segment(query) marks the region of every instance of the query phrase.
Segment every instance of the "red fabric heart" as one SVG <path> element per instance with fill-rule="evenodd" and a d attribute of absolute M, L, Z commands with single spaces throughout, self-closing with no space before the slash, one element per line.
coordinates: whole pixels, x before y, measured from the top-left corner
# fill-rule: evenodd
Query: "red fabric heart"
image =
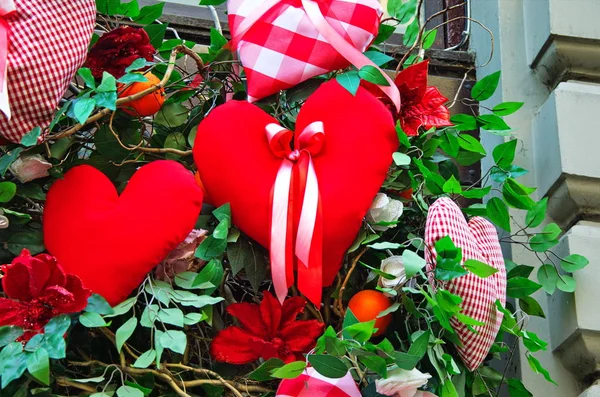
<path fill-rule="evenodd" d="M 322 218 L 322 239 L 323 255 L 323 284 L 330 285 L 339 269 L 344 255 L 356 236 L 362 221 L 385 177 L 391 162 L 392 154 L 398 146 L 393 120 L 387 108 L 364 88 L 359 88 L 355 97 L 333 80 L 324 84 L 308 98 L 297 117 L 296 132 L 303 131 L 311 122 L 322 121 L 324 126 L 324 145 L 318 154 L 313 157 L 319 187 Z M 278 123 L 275 119 L 256 106 L 246 102 L 230 101 L 214 110 L 199 126 L 194 147 L 194 157 L 208 197 L 213 205 L 230 204 L 234 223 L 245 233 L 267 248 L 270 244 L 272 190 L 282 159 L 274 155 L 270 148 L 265 129 L 269 123 Z M 292 226 L 290 235 L 295 236 L 302 204 L 298 167 L 294 165 L 290 198 Z M 294 147 L 299 147 L 296 133 Z"/>
<path fill-rule="evenodd" d="M 425 241 L 427 245 L 426 256 L 429 271 L 435 269 L 436 261 L 435 242 L 448 235 L 457 247 L 462 248 L 463 262 L 468 259 L 478 260 L 496 268 L 498 272 L 486 278 L 482 278 L 470 272 L 463 276 L 446 283 L 445 288 L 450 292 L 462 298 L 462 313 L 484 323 L 486 326 L 474 326 L 478 333 L 471 331 L 454 317 L 450 320 L 463 346 L 457 348 L 462 359 L 469 370 L 473 371 L 480 366 L 490 350 L 502 323 L 503 315 L 495 306 L 495 301 L 499 299 L 503 306 L 506 302 L 506 271 L 502 253 L 496 230 L 493 224 L 481 217 L 474 217 L 467 222 L 459 207 L 450 198 L 439 198 L 429 209 L 425 234 Z"/>
<path fill-rule="evenodd" d="M 228 5 L 229 22 L 234 44 L 247 76 L 249 96 L 251 100 L 256 100 L 294 86 L 313 77 L 330 71 L 347 67 L 350 63 L 324 39 L 307 15 L 299 0 L 282 0 L 262 15 L 246 33 L 240 35 L 240 27 L 245 18 L 252 18 L 253 14 L 267 3 L 263 0 L 229 0 Z M 344 39 L 362 53 L 377 35 L 380 21 L 383 11 L 378 1 L 372 0 L 319 0 L 318 6 L 327 23 Z"/>
<path fill-rule="evenodd" d="M 55 182 L 48 193 L 44 214 L 44 242 L 49 252 L 57 258 L 65 272 L 79 276 L 86 287 L 103 296 L 112 305 L 120 303 L 142 282 L 146 274 L 156 265 L 187 236 L 194 226 L 202 206 L 203 195 L 192 174 L 177 162 L 165 160 L 153 162 L 142 167 L 135 173 L 120 196 L 111 181 L 97 169 L 87 165 L 77 166 L 65 174 L 64 179 Z"/>

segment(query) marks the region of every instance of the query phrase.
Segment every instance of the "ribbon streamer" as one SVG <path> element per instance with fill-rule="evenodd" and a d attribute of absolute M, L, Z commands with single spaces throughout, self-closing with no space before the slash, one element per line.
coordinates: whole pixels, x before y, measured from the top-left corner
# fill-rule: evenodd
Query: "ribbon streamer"
<path fill-rule="evenodd" d="M 301 292 L 314 303 L 319 305 L 321 300 L 322 280 L 321 274 L 322 264 L 322 252 L 314 252 L 311 257 L 311 249 L 318 248 L 314 251 L 321 251 L 322 244 L 313 244 L 314 239 L 323 237 L 319 233 L 315 233 L 315 227 L 320 217 L 319 204 L 319 190 L 318 181 L 312 158 L 321 151 L 324 141 L 324 127 L 322 122 L 317 121 L 310 124 L 302 131 L 297 140 L 297 149 L 292 151 L 290 145 L 293 136 L 292 132 L 274 123 L 267 125 L 266 132 L 270 147 L 274 155 L 283 159 L 277 175 L 273 190 L 273 198 L 271 219 L 270 252 L 272 274 L 276 295 L 282 304 L 285 299 L 289 286 L 288 281 L 292 267 L 288 260 L 288 236 L 290 213 L 290 191 L 292 187 L 292 174 L 294 165 L 301 167 L 300 172 L 306 175 L 306 181 L 303 191 L 303 200 L 297 232 L 295 236 L 295 248 L 294 252 L 299 261 L 299 278 L 309 280 L 300 280 L 299 285 Z"/>
<path fill-rule="evenodd" d="M 397 111 L 400 111 L 401 104 L 400 93 L 393 80 L 374 63 L 367 57 L 344 39 L 326 20 L 321 11 L 317 2 L 313 0 L 301 0 L 302 5 L 308 17 L 318 31 L 328 42 L 334 49 L 353 65 L 359 69 L 367 65 L 375 67 L 384 77 L 389 85 L 385 86 L 379 86 L 382 91 L 392 100 Z M 254 9 L 240 24 L 238 28 L 239 33 L 232 39 L 234 47 L 236 47 L 250 28 L 263 16 L 267 13 L 276 5 L 280 3 L 280 0 L 265 0 L 261 6 Z"/>
<path fill-rule="evenodd" d="M 4 113 L 9 120 L 11 116 L 9 101 L 7 80 L 8 66 L 9 31 L 9 26 L 6 18 L 16 12 L 16 6 L 13 0 L 0 0 L 0 111 Z"/>

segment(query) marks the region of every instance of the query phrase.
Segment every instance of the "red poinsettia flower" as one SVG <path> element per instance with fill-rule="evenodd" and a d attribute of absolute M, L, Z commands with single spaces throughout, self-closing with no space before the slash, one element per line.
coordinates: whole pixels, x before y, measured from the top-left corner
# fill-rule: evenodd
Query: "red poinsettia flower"
<path fill-rule="evenodd" d="M 450 118 L 449 110 L 443 105 L 449 100 L 442 95 L 436 87 L 431 86 L 427 86 L 428 70 L 428 61 L 424 61 L 410 66 L 398 73 L 395 83 L 400 92 L 401 100 L 401 111 L 395 116 L 400 122 L 403 131 L 409 136 L 417 136 L 420 127 L 427 129 L 452 125 Z M 389 102 L 378 87 L 373 84 L 363 82 L 362 84 L 373 93 L 385 101 Z M 393 110 L 393 106 L 390 102 L 389 107 Z"/>
<path fill-rule="evenodd" d="M 36 334 L 41 332 L 50 319 L 59 315 L 78 312 L 84 309 L 92 292 L 84 287 L 80 279 L 76 276 L 64 273 L 54 257 L 46 254 L 41 254 L 33 257 L 28 250 L 24 249 L 19 257 L 14 259 L 11 264 L 0 267 L 3 274 L 2 281 L 2 287 L 6 298 L 0 298 L 0 326 L 11 325 L 21 327 L 26 331 L 20 340 L 26 341 Z"/>
<path fill-rule="evenodd" d="M 90 68 L 93 76 L 98 79 L 102 78 L 104 70 L 117 78 L 122 77 L 125 73 L 125 69 L 131 65 L 136 59 L 143 58 L 151 62 L 156 51 L 150 43 L 149 37 L 144 29 L 125 26 L 113 30 L 101 36 L 95 44 L 91 48 L 84 66 Z"/>
<path fill-rule="evenodd" d="M 210 351 L 212 355 L 216 360 L 233 364 L 244 364 L 252 362 L 260 358 L 267 359 L 276 357 L 287 363 L 297 360 L 303 360 L 303 354 L 315 346 L 316 340 L 323 332 L 324 324 L 315 320 L 300 321 L 295 318 L 304 311 L 307 301 L 301 297 L 294 297 L 286 299 L 283 305 L 269 292 L 265 292 L 261 304 L 241 303 L 232 304 L 226 309 L 230 314 L 238 319 L 240 326 L 231 326 L 220 332 L 213 340 Z"/>

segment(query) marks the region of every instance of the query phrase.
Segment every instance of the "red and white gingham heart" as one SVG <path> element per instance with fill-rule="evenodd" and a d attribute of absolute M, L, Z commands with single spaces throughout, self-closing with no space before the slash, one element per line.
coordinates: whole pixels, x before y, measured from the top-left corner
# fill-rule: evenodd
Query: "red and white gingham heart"
<path fill-rule="evenodd" d="M 8 88 L 9 102 L 12 115 L 11 121 L 0 111 L 0 135 L 13 142 L 19 142 L 24 135 L 37 126 L 44 128 L 50 123 L 57 106 L 73 77 L 85 59 L 95 22 L 96 9 L 94 0 L 14 0 L 16 12 L 6 18 L 9 28 L 8 71 Z"/>
<path fill-rule="evenodd" d="M 470 272 L 466 275 L 445 283 L 445 288 L 450 292 L 462 298 L 462 313 L 486 324 L 474 327 L 478 333 L 471 332 L 465 325 L 454 318 L 450 321 L 463 346 L 457 348 L 462 359 L 468 369 L 472 371 L 479 367 L 489 352 L 502 323 L 503 315 L 495 306 L 495 301 L 499 300 L 504 306 L 506 301 L 506 271 L 503 257 L 496 230 L 492 223 L 481 217 L 474 217 L 467 223 L 459 207 L 450 198 L 439 198 L 429 209 L 425 234 L 425 241 L 428 248 L 426 255 L 429 270 L 434 270 L 436 262 L 435 242 L 448 235 L 457 247 L 462 249 L 463 260 L 472 259 L 486 263 L 499 270 L 495 274 L 486 278 L 482 278 Z"/>
<path fill-rule="evenodd" d="M 257 100 L 294 86 L 312 77 L 349 66 L 349 62 L 325 40 L 313 24 L 298 0 L 282 0 L 261 16 L 245 34 L 241 34 L 241 40 L 233 43 L 246 73 L 248 85 L 248 93 L 250 101 Z M 343 38 L 363 53 L 377 35 L 383 10 L 377 0 L 319 0 L 318 6 L 328 24 Z M 265 0 L 228 0 L 229 23 L 232 37 L 236 38 L 240 32 L 240 24 L 255 11 L 264 6 Z"/>

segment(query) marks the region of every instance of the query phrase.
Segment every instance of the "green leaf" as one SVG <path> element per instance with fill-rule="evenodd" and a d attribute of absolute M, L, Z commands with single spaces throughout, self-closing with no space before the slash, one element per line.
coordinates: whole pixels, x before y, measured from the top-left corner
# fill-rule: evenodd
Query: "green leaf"
<path fill-rule="evenodd" d="M 203 311 L 202 313 L 193 313 L 195 312 L 185 314 L 184 317 L 184 324 L 187 325 L 194 325 L 209 318 L 207 314 Z"/>
<path fill-rule="evenodd" d="M 20 143 L 22 146 L 29 147 L 35 146 L 37 143 L 42 131 L 40 127 L 36 126 L 29 132 L 22 137 Z"/>
<path fill-rule="evenodd" d="M 537 273 L 537 277 L 539 282 L 546 293 L 551 294 L 555 292 L 557 285 L 559 276 L 555 267 L 549 264 L 545 264 L 538 269 Z"/>
<path fill-rule="evenodd" d="M 530 297 L 524 297 L 519 300 L 519 307 L 526 313 L 532 316 L 538 316 L 536 317 L 546 318 L 545 314 L 541 306 L 534 298 Z"/>
<path fill-rule="evenodd" d="M 179 150 L 186 150 L 186 140 L 184 136 L 181 132 L 175 132 L 177 133 L 172 133 L 167 136 L 164 142 L 164 148 L 167 148 Z M 166 154 L 166 158 L 172 160 L 178 160 L 181 156 L 177 154 L 171 153 Z"/>
<path fill-rule="evenodd" d="M 345 73 L 336 75 L 336 81 L 350 93 L 355 96 L 360 84 L 360 79 L 358 71 L 350 71 Z"/>
<path fill-rule="evenodd" d="M 117 330 L 115 334 L 115 342 L 117 349 L 120 354 L 122 347 L 126 342 L 132 335 L 138 325 L 138 321 L 136 317 L 132 317 L 120 327 Z"/>
<path fill-rule="evenodd" d="M 438 255 L 437 264 L 435 270 L 435 278 L 439 280 L 445 281 L 449 281 L 465 275 L 469 272 L 461 266 L 460 260 L 453 259 L 440 257 Z"/>
<path fill-rule="evenodd" d="M 211 27 L 210 34 L 210 43 L 211 43 L 210 47 L 213 51 L 217 51 L 219 50 L 226 45 L 228 41 L 227 40 L 223 35 L 223 34 L 213 27 Z"/>
<path fill-rule="evenodd" d="M 133 365 L 134 368 L 146 368 L 152 364 L 156 357 L 156 352 L 154 349 L 150 349 L 142 354 L 138 358 Z"/>
<path fill-rule="evenodd" d="M 523 298 L 528 296 L 539 290 L 543 286 L 533 281 L 523 277 L 515 277 L 507 280 L 507 296 L 514 298 Z"/>
<path fill-rule="evenodd" d="M 566 272 L 574 272 L 580 270 L 584 268 L 589 264 L 589 260 L 585 257 L 581 255 L 577 254 L 573 254 L 561 259 L 560 263 L 562 268 Z"/>
<path fill-rule="evenodd" d="M 408 47 L 412 46 L 415 43 L 419 33 L 420 27 L 419 21 L 416 17 L 406 28 L 406 29 L 403 35 L 403 44 Z"/>
<path fill-rule="evenodd" d="M 456 313 L 455 316 L 457 320 L 468 326 L 483 326 L 486 324 L 471 317 L 461 313 Z"/>
<path fill-rule="evenodd" d="M 507 116 L 514 113 L 520 109 L 523 105 L 523 102 L 504 102 L 497 105 L 492 109 L 493 113 L 499 116 Z"/>
<path fill-rule="evenodd" d="M 102 317 L 100 314 L 93 312 L 83 312 L 79 318 L 79 322 L 85 327 L 90 328 L 101 327 L 105 327 L 109 325 Z"/>
<path fill-rule="evenodd" d="M 73 105 L 73 110 L 75 118 L 80 124 L 84 124 L 93 111 L 96 105 L 96 100 L 93 98 L 85 97 L 81 97 L 76 100 Z"/>
<path fill-rule="evenodd" d="M 386 242 L 380 242 L 369 245 L 368 246 L 368 247 L 376 250 L 380 250 L 397 249 L 401 247 L 402 246 L 398 243 Z"/>
<path fill-rule="evenodd" d="M 437 29 L 432 29 L 434 30 L 426 30 L 423 36 L 422 45 L 424 50 L 430 49 L 435 42 L 435 41 L 437 34 Z"/>
<path fill-rule="evenodd" d="M 213 237 L 217 239 L 227 239 L 229 228 L 230 226 L 228 221 L 223 221 L 225 222 L 220 222 L 214 230 L 213 233 Z"/>
<path fill-rule="evenodd" d="M 495 147 L 492 153 L 494 161 L 500 168 L 504 169 L 509 168 L 513 161 L 515 156 L 517 142 L 516 138 L 499 145 Z"/>
<path fill-rule="evenodd" d="M 114 313 L 114 310 L 102 296 L 98 294 L 92 294 L 88 299 L 88 303 L 85 309 L 86 312 L 92 312 L 97 313 L 101 315 L 109 315 Z"/>
<path fill-rule="evenodd" d="M 180 354 L 184 354 L 187 344 L 187 338 L 185 333 L 181 331 L 173 330 L 169 330 L 160 335 L 160 344 L 165 348 L 167 348 L 175 352 Z"/>
<path fill-rule="evenodd" d="M 462 310 L 460 306 L 463 300 L 460 296 L 453 294 L 446 290 L 438 289 L 435 295 L 436 301 L 442 310 L 446 312 L 454 314 L 459 312 Z"/>
<path fill-rule="evenodd" d="M 530 393 L 519 379 L 513 378 L 509 379 L 508 380 L 508 385 L 510 397 L 533 397 L 533 394 Z"/>
<path fill-rule="evenodd" d="M 227 240 L 217 239 L 212 236 L 208 236 L 198 247 L 195 252 L 195 256 L 203 260 L 207 261 L 220 255 L 223 254 L 227 247 Z"/>
<path fill-rule="evenodd" d="M 12 150 L 8 152 L 1 157 L 0 158 L 0 176 L 4 177 L 5 174 L 11 164 L 16 160 L 23 149 L 19 147 Z"/>
<path fill-rule="evenodd" d="M 417 338 L 411 345 L 408 351 L 408 354 L 414 356 L 419 357 L 420 360 L 425 356 L 429 342 L 430 337 L 432 332 L 428 331 L 424 332 L 420 335 Z"/>
<path fill-rule="evenodd" d="M 558 280 L 557 283 L 557 288 L 562 291 L 564 292 L 571 293 L 575 291 L 576 287 L 576 283 L 575 279 L 571 276 L 567 275 L 560 275 Z"/>
<path fill-rule="evenodd" d="M 159 48 L 164 40 L 165 34 L 169 24 L 164 23 L 162 24 L 151 24 L 143 27 L 147 33 L 150 39 L 150 44 L 155 48 Z"/>
<path fill-rule="evenodd" d="M 451 381 L 447 381 L 443 383 L 442 388 L 442 392 L 440 397 L 459 397 L 459 395 L 454 385 Z"/>
<path fill-rule="evenodd" d="M 115 77 L 105 71 L 104 70 L 101 83 L 96 89 L 96 91 L 100 93 L 107 92 L 112 92 L 116 91 L 116 81 Z"/>
<path fill-rule="evenodd" d="M 144 393 L 140 390 L 136 388 L 129 386 L 120 386 L 116 391 L 118 397 L 144 397 Z"/>
<path fill-rule="evenodd" d="M 421 359 L 421 357 L 415 356 L 407 353 L 395 351 L 393 354 L 394 361 L 397 366 L 402 369 L 411 371 L 410 370 L 414 369 Z"/>
<path fill-rule="evenodd" d="M 380 67 L 382 67 L 394 59 L 388 55 L 379 51 L 370 50 L 365 52 L 364 55 L 368 58 L 375 64 Z"/>
<path fill-rule="evenodd" d="M 212 6 L 220 5 L 226 2 L 226 0 L 201 0 L 199 4 L 202 5 L 214 5 Z"/>
<path fill-rule="evenodd" d="M 400 24 L 405 24 L 409 22 L 416 14 L 417 4 L 417 0 L 408 0 L 406 3 L 401 0 L 397 0 L 388 2 L 387 9 L 389 14 L 395 18 L 398 19 Z"/>
<path fill-rule="evenodd" d="M 510 232 L 510 219 L 507 206 L 502 200 L 496 197 L 492 197 L 486 204 L 487 215 L 492 222 L 506 231 Z"/>
<path fill-rule="evenodd" d="M 534 267 L 525 265 L 520 265 L 516 266 L 515 264 L 515 267 L 514 267 L 508 271 L 507 275 L 507 279 L 509 279 L 515 277 L 523 277 L 528 278 L 534 269 Z"/>
<path fill-rule="evenodd" d="M 272 379 L 271 373 L 276 369 L 283 367 L 285 364 L 281 359 L 277 358 L 271 358 L 266 361 L 262 363 L 259 367 L 248 375 L 248 378 L 260 382 L 264 382 L 268 381 Z"/>
<path fill-rule="evenodd" d="M 307 357 L 308 361 L 315 370 L 320 374 L 326 377 L 334 379 L 342 378 L 347 374 L 348 370 L 346 366 L 343 361 L 338 358 L 332 356 L 326 355 L 308 355 Z"/>
<path fill-rule="evenodd" d="M 516 182 L 509 177 L 503 185 L 502 192 L 503 197 L 506 203 L 515 208 L 526 210 L 528 210 L 534 207 L 535 203 L 520 187 L 524 187 Z"/>
<path fill-rule="evenodd" d="M 452 194 L 458 194 L 462 192 L 462 188 L 459 181 L 453 176 L 455 175 L 451 175 L 451 177 L 445 182 L 443 186 L 443 190 L 445 193 Z"/>
<path fill-rule="evenodd" d="M 133 307 L 137 300 L 135 296 L 124 301 L 117 305 L 113 308 L 113 312 L 114 313 L 105 315 L 105 317 L 116 317 L 124 314 L 130 311 L 132 307 Z"/>
<path fill-rule="evenodd" d="M 78 70 L 77 74 L 82 78 L 86 86 L 92 89 L 96 89 L 96 84 L 95 79 L 92 74 L 91 69 L 90 69 L 86 67 L 83 67 Z"/>
<path fill-rule="evenodd" d="M 140 9 L 139 15 L 134 19 L 134 23 L 135 22 L 141 25 L 147 25 L 152 23 L 161 17 L 163 12 L 164 5 L 165 3 L 161 2 L 153 5 L 146 6 Z"/>
<path fill-rule="evenodd" d="M 386 41 L 392 36 L 396 29 L 396 27 L 382 23 L 381 25 L 380 23 L 378 35 L 372 44 L 376 45 L 380 44 Z M 388 4 L 390 3 L 389 1 Z"/>
<path fill-rule="evenodd" d="M 71 324 L 71 318 L 67 315 L 61 315 L 51 319 L 44 327 L 44 333 L 48 335 L 54 334 L 58 335 L 62 338 L 63 336 L 68 330 Z"/>
<path fill-rule="evenodd" d="M 386 360 L 382 357 L 372 354 L 374 355 L 358 355 L 358 359 L 361 363 L 365 365 L 365 367 L 372 371 L 376 373 L 383 378 L 387 377 L 387 367 Z"/>
<path fill-rule="evenodd" d="M 500 131 L 508 131 L 511 129 L 503 119 L 496 115 L 492 114 L 488 114 L 484 115 L 477 116 L 477 122 L 481 125 L 481 129 L 491 131 L 489 130 Z"/>
<path fill-rule="evenodd" d="M 548 198 L 546 197 L 536 203 L 531 209 L 529 209 L 526 215 L 526 224 L 528 228 L 534 228 L 538 226 L 542 223 L 545 218 L 547 209 Z"/>
<path fill-rule="evenodd" d="M 156 115 L 154 119 L 155 123 L 171 128 L 177 127 L 182 125 L 186 122 L 188 118 L 189 110 L 184 106 L 178 103 L 170 102 L 164 105 Z M 184 140 L 181 142 L 185 142 L 185 138 Z"/>
<path fill-rule="evenodd" d="M 388 86 L 391 84 L 387 80 L 383 75 L 381 71 L 375 67 L 370 65 L 364 65 L 358 72 L 359 77 L 364 80 L 371 83 L 378 85 L 384 86 Z"/>
<path fill-rule="evenodd" d="M 470 131 L 478 129 L 477 120 L 474 116 L 466 114 L 456 114 L 451 116 L 450 121 L 454 124 L 456 129 L 460 131 Z M 476 138 L 470 137 L 474 139 Z M 470 135 L 465 135 L 468 136 Z"/>
<path fill-rule="evenodd" d="M 19 342 L 13 342 L 4 347 L 0 353 L 0 373 L 2 378 L 1 380 L 0 389 L 4 389 L 12 381 L 21 378 L 27 367 L 27 353 L 23 352 L 23 345 Z"/>
<path fill-rule="evenodd" d="M 373 321 L 356 323 L 344 328 L 344 334 L 348 336 L 349 338 L 357 341 L 363 343 L 367 342 L 375 331 L 374 327 L 375 325 L 375 320 L 371 320 Z"/>
<path fill-rule="evenodd" d="M 498 71 L 485 77 L 480 80 L 474 85 L 472 89 L 471 94 L 472 99 L 479 101 L 483 101 L 489 99 L 493 95 L 497 88 L 500 80 L 501 71 Z"/>
<path fill-rule="evenodd" d="M 235 275 L 243 268 L 254 290 L 257 291 L 260 285 L 265 278 L 267 271 L 267 267 L 266 254 L 263 249 L 245 237 L 240 237 L 236 243 L 230 244 L 227 250 L 228 258 L 232 268 L 232 274 Z"/>
<path fill-rule="evenodd" d="M 124 75 L 120 78 L 117 81 L 122 84 L 128 84 L 136 82 L 147 82 L 148 78 L 142 74 L 140 73 L 129 73 Z"/>
<path fill-rule="evenodd" d="M 3 347 L 13 342 L 22 335 L 24 332 L 22 328 L 14 326 L 0 326 L 0 347 Z"/>
<path fill-rule="evenodd" d="M 396 130 L 399 141 L 403 146 L 407 148 L 411 147 L 410 141 L 409 141 L 408 137 L 404 131 L 403 131 L 399 121 L 398 121 L 395 128 Z"/>
<path fill-rule="evenodd" d="M 15 195 L 17 191 L 17 187 L 15 183 L 6 181 L 7 182 L 0 182 L 0 202 L 5 203 L 11 201 L 12 199 Z"/>
<path fill-rule="evenodd" d="M 406 278 L 409 279 L 413 277 L 421 271 L 426 265 L 426 261 L 414 252 L 408 250 L 404 250 L 402 254 L 402 260 L 405 267 Z"/>
<path fill-rule="evenodd" d="M 29 355 L 27 359 L 27 369 L 32 376 L 43 384 L 48 386 L 50 381 L 50 376 L 49 359 L 47 351 L 43 348 L 39 348 Z"/>
<path fill-rule="evenodd" d="M 486 196 L 490 193 L 491 189 L 491 186 L 488 186 L 484 188 L 471 188 L 468 190 L 463 190 L 461 193 L 462 196 L 466 198 L 475 199 L 480 199 Z"/>
<path fill-rule="evenodd" d="M 561 232 L 560 227 L 554 223 L 550 223 L 543 228 L 542 232 L 537 234 L 531 238 L 529 242 L 531 249 L 537 252 L 543 252 L 553 247 L 559 243 L 557 239 Z"/>
<path fill-rule="evenodd" d="M 465 150 L 471 152 L 479 154 L 485 156 L 487 153 L 480 141 L 474 137 L 466 133 L 462 133 L 457 136 L 459 146 Z"/>
<path fill-rule="evenodd" d="M 271 372 L 271 377 L 281 379 L 293 379 L 299 376 L 303 372 L 306 367 L 306 363 L 303 361 L 296 361 L 287 364 L 279 368 L 278 368 Z"/>
<path fill-rule="evenodd" d="M 351 336 L 344 330 L 349 327 L 360 322 L 353 313 L 349 307 L 346 311 L 343 322 L 342 327 L 343 332 L 342 332 L 344 339 L 351 339 Z"/>
<path fill-rule="evenodd" d="M 130 2 L 126 3 L 120 4 L 119 9 L 119 14 L 129 17 L 134 18 L 138 17 L 140 12 L 139 7 L 138 1 L 136 0 L 131 0 Z"/>
<path fill-rule="evenodd" d="M 535 373 L 543 375 L 546 380 L 556 385 L 558 385 L 551 377 L 549 373 L 534 356 L 529 353 L 527 353 L 527 359 L 530 366 L 534 373 Z"/>
<path fill-rule="evenodd" d="M 392 156 L 394 163 L 398 166 L 406 166 L 410 164 L 411 160 L 410 156 L 407 155 L 403 153 L 398 152 L 394 152 Z"/>
<path fill-rule="evenodd" d="M 162 308 L 158 313 L 158 320 L 166 324 L 170 324 L 178 327 L 183 328 L 184 324 L 184 314 L 180 309 L 176 308 Z"/>
<path fill-rule="evenodd" d="M 464 264 L 464 265 L 469 271 L 482 278 L 486 278 L 498 272 L 499 270 L 485 263 L 472 259 L 467 259 Z"/>
<path fill-rule="evenodd" d="M 106 92 L 95 94 L 94 98 L 98 107 L 103 107 L 112 110 L 116 110 L 117 92 L 113 91 L 111 92 Z"/>

